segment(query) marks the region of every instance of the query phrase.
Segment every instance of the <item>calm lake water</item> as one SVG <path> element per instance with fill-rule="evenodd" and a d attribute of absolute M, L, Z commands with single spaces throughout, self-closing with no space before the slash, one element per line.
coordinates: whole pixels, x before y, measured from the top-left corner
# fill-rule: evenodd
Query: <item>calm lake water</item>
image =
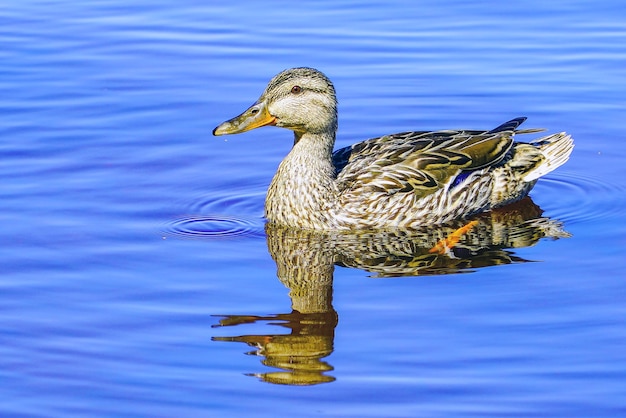
<path fill-rule="evenodd" d="M 626 6 L 621 1 L 439 2 L 378 2 L 322 1 L 306 3 L 240 1 L 215 6 L 192 1 L 23 1 L 0 6 L 0 382 L 0 417 L 114 416 L 119 417 L 325 416 L 334 417 L 626 417 L 626 140 L 624 129 L 626 86 Z M 412 130 L 461 128 L 490 129 L 515 116 L 529 116 L 525 126 L 571 133 L 577 145 L 569 163 L 544 178 L 521 205 L 481 217 L 476 230 L 464 237 L 451 255 L 437 255 L 427 251 L 450 230 L 429 228 L 412 235 L 402 233 L 326 236 L 265 227 L 262 217 L 265 191 L 278 164 L 291 147 L 291 132 L 268 127 L 237 136 L 212 137 L 211 130 L 255 101 L 273 74 L 293 66 L 313 66 L 327 73 L 338 89 L 340 124 L 337 146 L 384 134 Z"/>

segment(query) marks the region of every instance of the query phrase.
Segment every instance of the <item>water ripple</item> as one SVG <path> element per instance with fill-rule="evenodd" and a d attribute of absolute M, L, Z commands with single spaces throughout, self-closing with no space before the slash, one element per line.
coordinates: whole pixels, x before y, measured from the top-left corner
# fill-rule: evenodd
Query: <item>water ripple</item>
<path fill-rule="evenodd" d="M 541 179 L 536 187 L 538 192 L 551 196 L 550 201 L 541 204 L 542 208 L 546 209 L 550 215 L 569 223 L 576 222 L 585 222 L 596 219 L 622 215 L 626 213 L 626 188 L 605 182 L 596 178 L 564 173 L 556 173 L 547 178 Z"/>
<path fill-rule="evenodd" d="M 264 237 L 264 223 L 262 217 L 254 215 L 262 213 L 263 198 L 264 192 L 245 192 L 218 196 L 203 197 L 188 205 L 187 212 L 194 214 L 174 220 L 168 226 L 168 231 L 174 234 L 201 238 L 230 238 L 246 236 Z"/>
<path fill-rule="evenodd" d="M 176 220 L 169 225 L 169 231 L 173 233 L 192 237 L 207 238 L 231 238 L 245 236 L 263 236 L 263 224 L 262 220 L 231 217 L 220 215 L 211 215 L 207 216 L 196 216 L 183 218 Z"/>

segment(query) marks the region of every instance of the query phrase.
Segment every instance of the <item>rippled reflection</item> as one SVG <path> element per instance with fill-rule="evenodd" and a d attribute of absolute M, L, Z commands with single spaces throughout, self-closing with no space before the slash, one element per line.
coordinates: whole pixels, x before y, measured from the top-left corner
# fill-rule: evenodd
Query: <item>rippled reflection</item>
<path fill-rule="evenodd" d="M 248 315 L 223 315 L 215 327 L 233 326 L 265 321 L 270 325 L 289 329 L 290 333 L 273 332 L 262 335 L 244 335 L 232 337 L 213 337 L 215 341 L 243 342 L 257 349 L 251 353 L 264 357 L 262 363 L 277 370 L 253 375 L 266 382 L 293 385 L 309 385 L 334 381 L 334 377 L 328 374 L 334 368 L 322 359 L 332 354 L 334 330 L 338 322 L 338 315 L 332 305 L 332 289 L 334 266 L 338 265 L 359 268 L 373 273 L 377 277 L 416 276 L 465 272 L 482 267 L 528 261 L 514 255 L 511 249 L 532 246 L 543 238 L 557 239 L 570 236 L 558 221 L 541 216 L 542 212 L 529 197 L 518 203 L 477 217 L 470 222 L 459 222 L 439 227 L 385 232 L 323 233 L 293 229 L 267 224 L 266 229 L 268 250 L 276 263 L 278 279 L 289 289 L 291 312 L 264 316 Z"/>

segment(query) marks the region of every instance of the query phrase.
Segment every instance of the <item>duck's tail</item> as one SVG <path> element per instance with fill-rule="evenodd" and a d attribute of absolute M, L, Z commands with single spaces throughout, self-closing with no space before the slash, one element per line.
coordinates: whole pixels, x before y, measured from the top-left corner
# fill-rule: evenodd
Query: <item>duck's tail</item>
<path fill-rule="evenodd" d="M 542 162 L 538 164 L 525 174 L 522 180 L 525 182 L 531 182 L 551 172 L 565 163 L 569 158 L 574 146 L 573 140 L 569 134 L 563 132 L 540 138 L 529 143 L 538 148 L 544 158 Z"/>
<path fill-rule="evenodd" d="M 535 184 L 538 178 L 547 174 L 559 167 L 567 161 L 573 149 L 573 141 L 570 135 L 563 132 L 546 136 L 528 143 L 515 142 L 510 159 L 500 166 L 493 169 L 491 173 L 492 181 L 492 191 L 490 199 L 492 208 L 503 206 L 525 197 Z"/>

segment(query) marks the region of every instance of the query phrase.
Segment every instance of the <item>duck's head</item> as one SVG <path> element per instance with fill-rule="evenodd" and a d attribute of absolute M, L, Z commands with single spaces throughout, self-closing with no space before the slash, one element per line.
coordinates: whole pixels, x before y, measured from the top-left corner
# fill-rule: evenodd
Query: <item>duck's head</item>
<path fill-rule="evenodd" d="M 213 130 L 213 135 L 220 135 L 240 133 L 263 126 L 272 125 L 289 129 L 295 132 L 297 136 L 307 133 L 317 134 L 327 132 L 335 132 L 337 128 L 337 103 L 334 87 L 330 80 L 320 71 L 310 68 L 292 68 L 279 73 L 271 80 L 263 93 L 255 103 L 241 114 L 221 124 Z"/>

